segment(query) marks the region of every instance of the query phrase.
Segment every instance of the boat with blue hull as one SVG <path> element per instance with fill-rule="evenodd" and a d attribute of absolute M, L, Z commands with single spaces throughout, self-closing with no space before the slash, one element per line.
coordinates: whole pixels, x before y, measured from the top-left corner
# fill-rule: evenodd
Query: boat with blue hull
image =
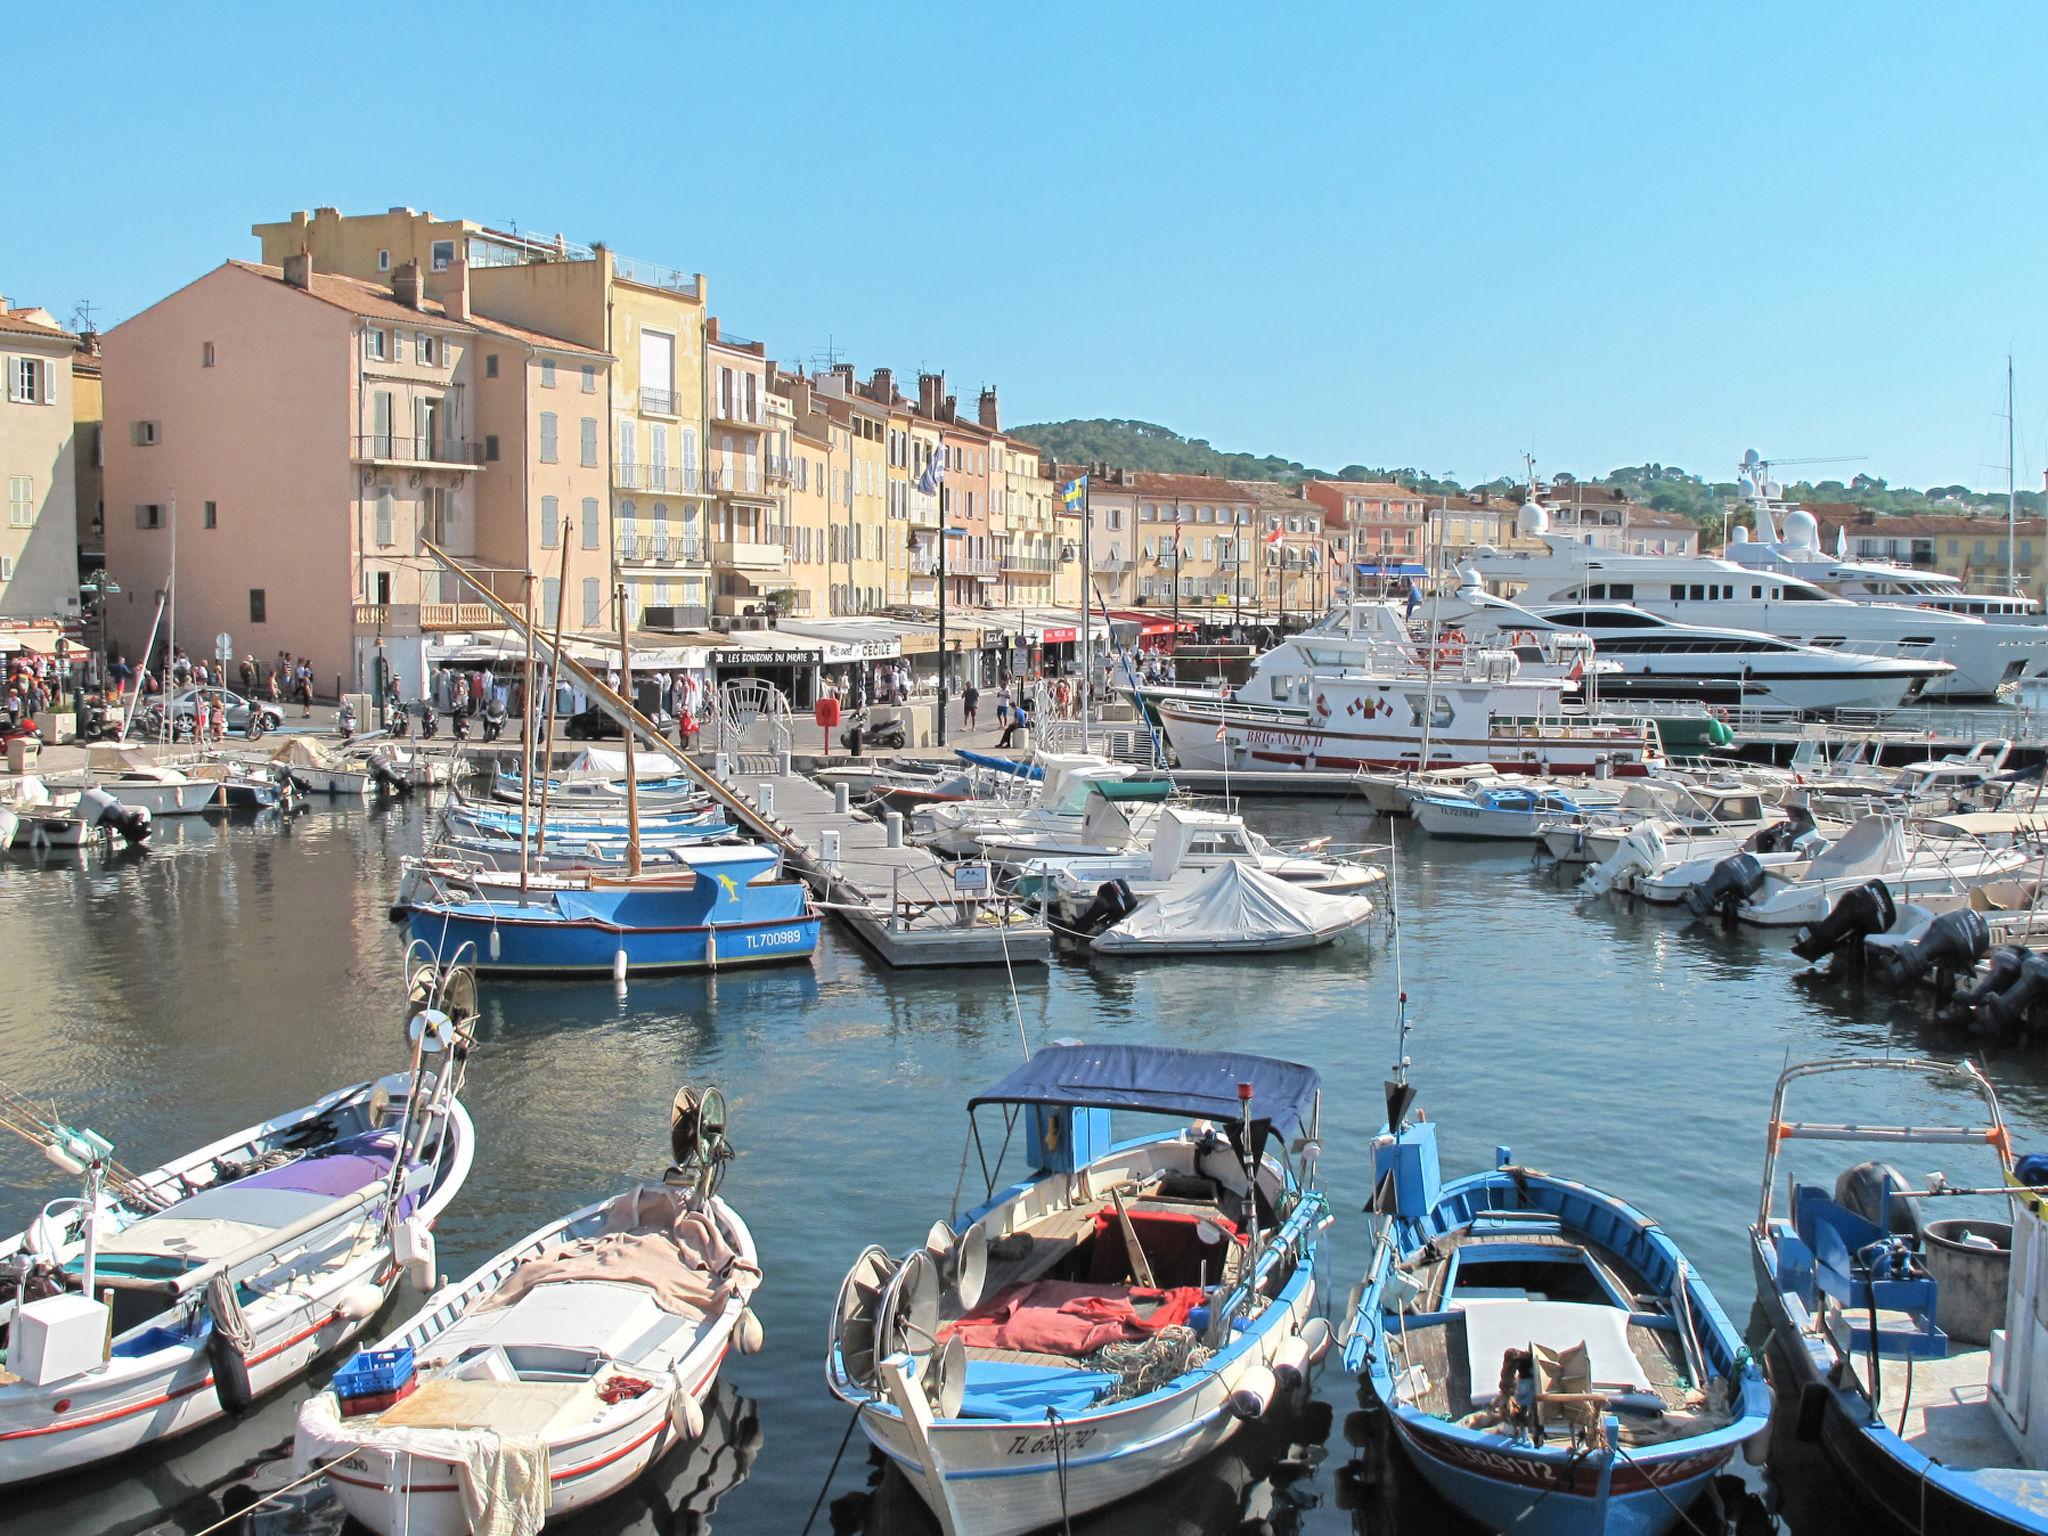
<path fill-rule="evenodd" d="M 1434 1123 L 1404 1121 L 1413 1090 L 1397 1082 L 1388 1093 L 1392 1131 L 1374 1143 L 1378 1232 L 1344 1346 L 1345 1361 L 1388 1410 L 1395 1437 L 1422 1477 L 1458 1509 L 1488 1529 L 1523 1536 L 1652 1536 L 1688 1526 L 1686 1511 L 1740 1447 L 1758 1451 L 1768 1433 L 1770 1391 L 1732 1324 L 1672 1240 L 1644 1212 L 1584 1184 L 1512 1164 L 1504 1147 L 1493 1170 L 1442 1183 Z"/>
<path fill-rule="evenodd" d="M 1799 1440 L 1814 1442 L 1880 1529 L 1951 1536 L 2037 1536 L 2048 1531 L 2048 1415 L 2031 1413 L 2034 1397 L 2048 1398 L 2048 1329 L 2042 1311 L 2048 1244 L 2048 1157 L 2015 1158 L 1996 1092 L 1974 1064 L 1893 1057 L 1828 1059 L 1788 1066 L 1779 1078 L 1769 1119 L 1759 1216 L 1750 1233 L 1760 1306 L 1772 1332 L 1774 1367 Z M 1873 1078 L 1890 1079 L 1926 1103 L 1928 1092 L 1972 1102 L 1964 1115 L 1933 1109 L 1919 1125 L 1811 1122 L 1787 1112 L 1792 1089 L 1828 1081 L 1867 1090 Z M 1806 1183 L 1810 1166 L 1779 1170 L 1789 1143 L 1861 1143 L 1892 1159 L 1918 1144 L 1955 1174 L 1932 1172 L 1913 1185 L 1893 1165 L 1870 1161 L 1839 1167 L 1832 1185 Z M 1979 1177 L 1962 1164 L 1972 1148 L 1989 1169 Z"/>
<path fill-rule="evenodd" d="M 924 1243 L 896 1261 L 878 1246 L 863 1251 L 842 1283 L 828 1348 L 826 1383 L 934 1513 L 943 1536 L 1019 1536 L 1146 1491 L 1299 1393 L 1331 1335 L 1315 1312 L 1317 1244 L 1328 1212 L 1316 1178 L 1317 1074 L 1295 1063 L 1236 1053 L 1141 1046 L 1050 1045 L 969 1103 L 970 1141 L 987 1145 L 974 1111 L 998 1108 L 1001 1147 L 1021 1146 L 1032 1171 L 1005 1188 L 1001 1150 L 984 1159 L 986 1199 L 932 1228 Z M 1128 1114 L 1172 1118 L 1176 1128 L 1116 1140 L 1111 1118 Z"/>
<path fill-rule="evenodd" d="M 1546 826 L 1562 818 L 1577 818 L 1603 802 L 1549 788 L 1508 784 L 1480 784 L 1463 794 L 1436 793 L 1414 794 L 1409 798 L 1409 813 L 1430 837 L 1454 839 L 1532 841 L 1539 837 Z"/>
<path fill-rule="evenodd" d="M 437 952 L 452 952 L 463 943 L 475 944 L 479 971 L 535 975 L 624 974 L 629 972 L 707 970 L 809 959 L 818 943 L 820 920 L 801 881 L 746 882 L 715 872 L 687 883 L 592 883 L 582 889 L 532 891 L 523 903 L 516 894 L 415 902 L 407 915 L 411 935 Z"/>

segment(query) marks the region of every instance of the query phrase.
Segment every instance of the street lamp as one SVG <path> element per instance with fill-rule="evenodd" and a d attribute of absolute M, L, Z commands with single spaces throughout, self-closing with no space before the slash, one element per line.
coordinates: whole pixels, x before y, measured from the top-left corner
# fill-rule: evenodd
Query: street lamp
<path fill-rule="evenodd" d="M 107 632 L 104 608 L 107 597 L 121 594 L 122 588 L 102 568 L 91 573 L 80 586 L 81 597 L 88 611 L 97 620 L 98 643 L 93 653 L 90 668 L 92 674 L 100 674 L 104 666 Z"/>

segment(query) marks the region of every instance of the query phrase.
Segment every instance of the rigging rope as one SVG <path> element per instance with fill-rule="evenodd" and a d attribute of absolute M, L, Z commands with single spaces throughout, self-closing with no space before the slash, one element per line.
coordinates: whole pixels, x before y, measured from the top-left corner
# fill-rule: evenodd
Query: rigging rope
<path fill-rule="evenodd" d="M 860 1409 L 856 1406 L 828 1472 L 799 1536 L 809 1536 L 817 1516 L 849 1442 L 853 1430 L 859 1419 Z"/>

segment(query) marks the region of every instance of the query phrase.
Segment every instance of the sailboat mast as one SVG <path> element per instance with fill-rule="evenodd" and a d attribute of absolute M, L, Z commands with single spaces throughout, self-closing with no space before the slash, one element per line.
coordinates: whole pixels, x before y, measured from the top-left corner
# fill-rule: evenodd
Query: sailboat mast
<path fill-rule="evenodd" d="M 534 768 L 534 702 L 535 660 L 533 640 L 533 600 L 534 576 L 529 569 L 524 577 L 524 626 L 523 637 L 525 642 L 524 679 L 522 690 L 522 743 L 520 889 L 522 904 L 528 891 L 532 850 L 530 831 L 532 784 Z"/>
<path fill-rule="evenodd" d="M 624 731 L 625 764 L 627 787 L 628 838 L 628 874 L 637 877 L 641 871 L 639 828 L 637 808 L 637 782 L 633 731 L 629 728 Z M 634 701 L 628 630 L 627 587 L 621 582 L 615 589 L 621 650 L 620 695 L 629 705 Z"/>
<path fill-rule="evenodd" d="M 2016 596 L 2018 592 L 2015 561 L 2016 515 L 2016 482 L 2013 361 L 2010 353 L 2007 360 L 2008 386 L 2008 536 L 2007 540 L 2008 596 Z"/>

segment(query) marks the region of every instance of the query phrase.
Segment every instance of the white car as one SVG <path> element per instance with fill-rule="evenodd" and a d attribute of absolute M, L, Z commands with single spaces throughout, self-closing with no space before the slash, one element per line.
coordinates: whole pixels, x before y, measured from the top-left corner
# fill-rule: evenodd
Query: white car
<path fill-rule="evenodd" d="M 209 686 L 204 691 L 216 705 L 224 705 L 229 732 L 246 735 L 252 741 L 279 727 L 284 718 L 282 709 L 276 704 L 249 700 L 230 690 Z M 196 701 L 203 690 L 188 686 L 173 693 L 168 701 L 173 720 L 180 731 L 190 728 L 196 713 Z M 164 706 L 153 700 L 137 723 L 153 735 Z"/>

